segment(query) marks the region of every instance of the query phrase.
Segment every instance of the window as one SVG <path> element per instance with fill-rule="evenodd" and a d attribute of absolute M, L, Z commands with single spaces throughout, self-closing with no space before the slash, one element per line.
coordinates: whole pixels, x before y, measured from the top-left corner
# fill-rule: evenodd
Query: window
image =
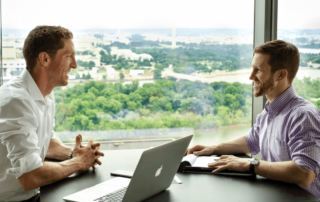
<path fill-rule="evenodd" d="M 252 114 L 252 101 L 251 84 L 249 77 L 253 43 L 253 34 L 254 0 L 223 0 L 174 1 L 166 0 L 158 1 L 138 0 L 134 1 L 124 0 L 102 1 L 97 0 L 85 1 L 71 1 L 57 0 L 44 3 L 40 0 L 2 0 L 3 62 L 3 77 L 4 81 L 19 75 L 25 66 L 21 51 L 24 39 L 29 31 L 37 25 L 46 24 L 65 26 L 73 31 L 77 57 L 78 68 L 69 75 L 69 85 L 55 90 L 57 108 L 56 119 L 56 131 L 63 141 L 72 142 L 75 135 L 81 130 L 86 139 L 92 138 L 109 143 L 108 148 L 117 148 L 143 147 L 155 142 L 160 142 L 187 133 L 195 133 L 194 143 L 218 142 L 240 135 L 246 134 L 250 127 Z"/>
<path fill-rule="evenodd" d="M 278 16 L 278 38 L 289 41 L 298 46 L 300 53 L 300 67 L 294 82 L 294 86 L 298 94 L 312 102 L 320 109 L 320 79 L 319 81 L 320 73 L 320 15 L 317 9 L 320 5 L 320 2 L 316 0 L 300 1 L 302 0 L 280 0 L 278 8 L 279 13 Z"/>
<path fill-rule="evenodd" d="M 0 86 L 1 86 L 3 82 L 3 78 L 2 65 L 3 67 L 2 62 L 2 14 L 1 12 L 2 8 L 1 4 L 1 0 L 0 1 Z"/>

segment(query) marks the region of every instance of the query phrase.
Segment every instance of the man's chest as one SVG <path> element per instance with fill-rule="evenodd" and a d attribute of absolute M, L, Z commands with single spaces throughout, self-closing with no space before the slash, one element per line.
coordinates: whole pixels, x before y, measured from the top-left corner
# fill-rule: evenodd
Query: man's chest
<path fill-rule="evenodd" d="M 288 144 L 288 127 L 286 123 L 287 117 L 284 116 L 280 114 L 281 115 L 279 115 L 275 117 L 270 117 L 266 116 L 266 117 L 263 121 L 259 136 L 259 144 L 262 157 L 264 160 L 273 161 L 279 161 L 290 160 L 290 156 Z"/>

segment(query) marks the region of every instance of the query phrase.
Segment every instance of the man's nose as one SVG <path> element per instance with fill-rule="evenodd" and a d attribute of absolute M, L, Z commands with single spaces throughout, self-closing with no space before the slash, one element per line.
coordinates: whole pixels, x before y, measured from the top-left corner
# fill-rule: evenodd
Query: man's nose
<path fill-rule="evenodd" d="M 249 78 L 250 80 L 254 80 L 254 74 L 253 70 L 250 74 Z"/>
<path fill-rule="evenodd" d="M 75 58 L 73 58 L 73 60 L 71 64 L 71 68 L 76 69 L 77 67 L 77 63 Z"/>

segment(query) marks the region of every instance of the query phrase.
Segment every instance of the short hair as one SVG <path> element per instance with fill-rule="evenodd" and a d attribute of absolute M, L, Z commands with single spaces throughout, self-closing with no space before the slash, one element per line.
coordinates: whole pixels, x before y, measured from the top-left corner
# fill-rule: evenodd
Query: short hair
<path fill-rule="evenodd" d="M 271 67 L 271 72 L 273 73 L 278 70 L 283 69 L 287 69 L 289 82 L 291 83 L 295 77 L 299 67 L 300 58 L 298 48 L 294 45 L 285 41 L 281 40 L 274 40 L 265 43 L 259 46 L 254 49 L 254 53 L 257 53 L 266 54 L 270 56 L 268 63 Z"/>
<path fill-rule="evenodd" d="M 29 71 L 35 67 L 39 53 L 43 52 L 47 52 L 51 58 L 55 56 L 56 52 L 64 47 L 64 40 L 72 39 L 73 37 L 72 32 L 65 28 L 60 26 L 48 26 L 44 25 L 42 26 L 38 26 L 31 30 L 24 42 L 23 51 L 23 55 L 25 59 L 27 67 Z"/>

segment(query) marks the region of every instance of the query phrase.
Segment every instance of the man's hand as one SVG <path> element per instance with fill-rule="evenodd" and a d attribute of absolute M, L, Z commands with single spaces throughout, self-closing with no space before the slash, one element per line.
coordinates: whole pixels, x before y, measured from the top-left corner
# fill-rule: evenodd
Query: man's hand
<path fill-rule="evenodd" d="M 194 154 L 198 156 L 205 155 L 210 155 L 214 154 L 215 150 L 215 146 L 209 146 L 197 145 L 192 147 L 187 150 L 187 154 Z"/>
<path fill-rule="evenodd" d="M 101 165 L 100 157 L 104 155 L 99 149 L 100 144 L 90 141 L 86 146 L 82 146 L 82 136 L 78 135 L 76 138 L 76 143 L 72 153 L 72 159 L 68 159 L 59 162 L 55 162 L 45 161 L 42 166 L 24 174 L 18 178 L 20 183 L 24 190 L 31 190 L 57 181 L 63 179 L 72 174 L 81 171 L 85 171 L 97 164 Z"/>
<path fill-rule="evenodd" d="M 197 145 L 189 149 L 188 148 L 187 154 L 194 154 L 198 156 L 205 155 L 224 155 L 231 154 L 246 153 L 250 153 L 249 148 L 247 144 L 246 138 L 247 137 L 244 136 L 231 140 L 227 142 L 214 145 L 210 146 Z"/>
<path fill-rule="evenodd" d="M 98 157 L 97 159 L 96 157 L 95 165 L 100 165 L 103 163 L 98 159 L 102 156 L 104 156 L 104 153 L 100 151 L 100 143 L 94 143 L 91 141 L 90 140 L 91 146 L 91 148 L 95 150 L 95 154 L 97 158 Z M 94 166 L 93 167 L 94 169 Z"/>
<path fill-rule="evenodd" d="M 249 159 L 242 158 L 236 157 L 232 155 L 222 155 L 218 160 L 212 163 L 210 163 L 209 162 L 208 167 L 215 169 L 211 172 L 213 173 L 217 173 L 224 170 L 229 170 L 238 171 L 242 172 L 249 171 L 250 167 L 250 164 Z"/>
<path fill-rule="evenodd" d="M 94 143 L 91 141 L 90 140 L 86 146 L 82 146 L 82 136 L 80 135 L 79 134 L 76 138 L 76 143 L 73 152 L 73 156 L 74 158 L 78 158 L 81 163 L 81 170 L 86 171 L 84 170 L 88 170 L 91 167 L 93 167 L 97 164 L 101 165 L 101 161 L 98 159 L 105 154 L 99 151 L 100 144 L 98 143 Z"/>

